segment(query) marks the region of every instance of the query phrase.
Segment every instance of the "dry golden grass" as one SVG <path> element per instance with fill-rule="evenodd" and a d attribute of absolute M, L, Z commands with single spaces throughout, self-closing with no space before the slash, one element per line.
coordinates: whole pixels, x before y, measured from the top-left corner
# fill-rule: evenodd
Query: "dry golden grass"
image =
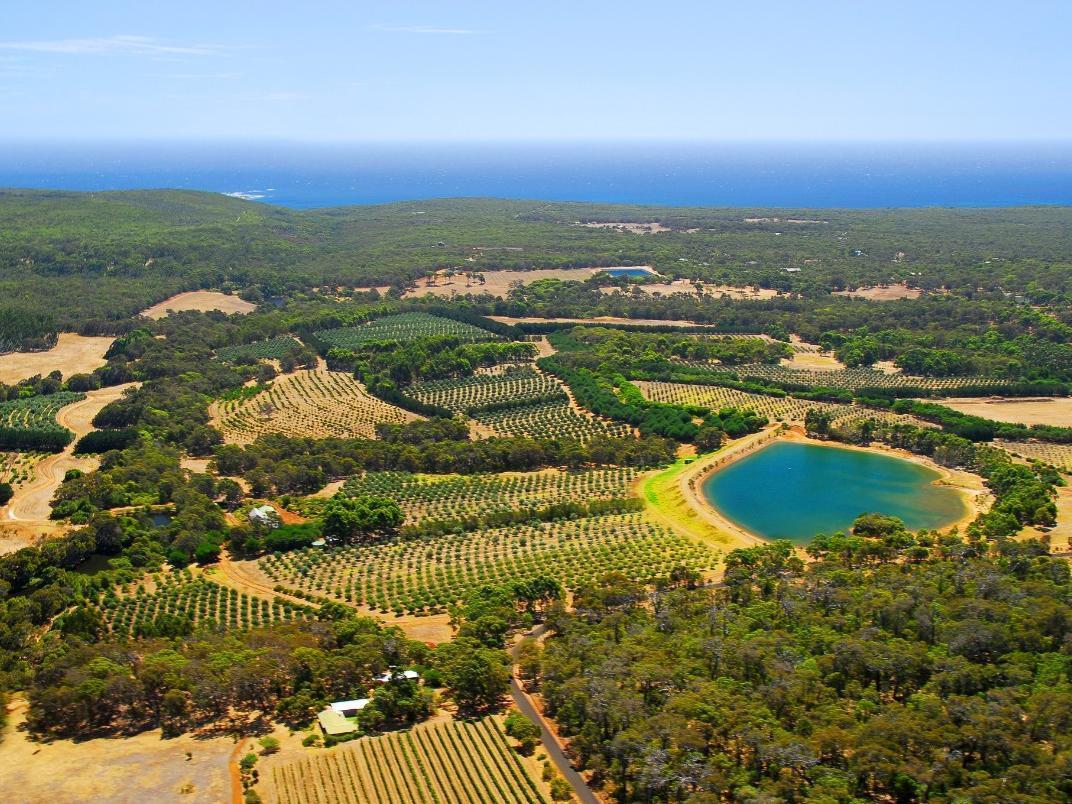
<path fill-rule="evenodd" d="M 955 398 L 935 399 L 934 401 L 963 413 L 999 421 L 1029 425 L 1039 424 L 1065 427 L 1072 426 L 1072 398 L 1054 398 L 1050 397 L 1026 399 L 1006 398 Z"/>
<path fill-rule="evenodd" d="M 106 363 L 104 356 L 115 338 L 109 337 L 93 337 L 81 336 L 74 333 L 59 333 L 57 345 L 50 350 L 35 352 L 17 352 L 0 355 L 0 383 L 13 384 L 36 375 L 44 376 L 58 369 L 65 379 L 74 374 L 90 372 Z"/>
<path fill-rule="evenodd" d="M 477 264 L 467 266 L 467 270 L 479 273 L 484 279 L 484 283 L 465 278 L 464 272 L 451 277 L 442 274 L 417 280 L 416 286 L 405 293 L 405 297 L 421 297 L 431 295 L 448 298 L 455 295 L 476 294 L 487 294 L 504 298 L 515 283 L 526 285 L 542 279 L 554 279 L 566 281 L 585 281 L 603 268 L 538 269 L 521 271 L 499 270 L 490 270 L 482 271 Z M 650 268 L 650 266 L 627 266 L 635 268 Z"/>
<path fill-rule="evenodd" d="M 141 315 L 153 319 L 165 318 L 170 312 L 193 311 L 209 311 L 216 310 L 229 314 L 240 313 L 244 314 L 252 311 L 257 306 L 236 296 L 213 291 L 193 291 L 178 294 L 142 311 Z"/>
<path fill-rule="evenodd" d="M 25 719 L 26 702 L 17 697 L 12 703 L 9 719 L 0 747 L 0 789 L 7 790 L 3 801 L 58 804 L 105 804 L 113 802 L 184 802 L 188 804 L 213 804 L 230 801 L 228 761 L 235 744 L 230 737 L 204 737 L 192 734 L 164 740 L 159 729 L 124 738 L 103 738 L 80 741 L 60 740 L 33 743 L 20 728 Z"/>
<path fill-rule="evenodd" d="M 870 287 L 864 287 L 854 290 L 834 291 L 834 295 L 839 295 L 865 299 L 882 302 L 903 299 L 917 299 L 923 292 L 917 288 L 910 288 L 903 283 Z"/>

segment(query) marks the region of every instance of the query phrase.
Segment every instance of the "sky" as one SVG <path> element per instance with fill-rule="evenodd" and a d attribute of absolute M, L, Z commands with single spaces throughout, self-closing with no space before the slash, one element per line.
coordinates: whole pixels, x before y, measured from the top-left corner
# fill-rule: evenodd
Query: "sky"
<path fill-rule="evenodd" d="M 0 24 L 0 139 L 24 141 L 143 140 L 287 140 L 316 142 L 686 140 L 709 141 L 969 141 L 1072 140 L 1072 2 L 978 0 L 765 2 L 550 0 L 528 3 L 305 0 L 187 0 L 161 3 L 127 0 L 4 0 Z"/>

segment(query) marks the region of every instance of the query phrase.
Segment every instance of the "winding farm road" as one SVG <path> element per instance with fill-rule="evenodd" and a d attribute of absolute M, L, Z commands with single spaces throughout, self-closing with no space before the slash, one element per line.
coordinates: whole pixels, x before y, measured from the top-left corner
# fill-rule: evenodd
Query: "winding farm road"
<path fill-rule="evenodd" d="M 583 777 L 572 765 L 562 748 L 549 722 L 537 708 L 514 674 L 512 673 L 510 683 L 512 699 L 519 710 L 539 726 L 541 734 L 541 743 L 548 756 L 560 773 L 572 787 L 574 793 L 582 804 L 601 804 L 600 800 L 593 792 Z M 527 635 L 537 637 L 546 629 L 541 625 Z M 510 649 L 511 656 L 516 661 L 520 640 Z"/>
<path fill-rule="evenodd" d="M 75 437 L 64 451 L 44 457 L 35 465 L 33 479 L 17 488 L 12 499 L 3 509 L 0 531 L 15 538 L 0 539 L 0 553 L 11 552 L 31 544 L 37 536 L 56 532 L 56 524 L 50 520 L 50 501 L 69 469 L 90 470 L 98 464 L 95 458 L 74 456 L 74 446 L 82 436 L 93 430 L 92 421 L 96 414 L 108 404 L 121 398 L 128 388 L 135 387 L 136 382 L 89 391 L 86 398 L 61 408 L 56 415 L 57 423 L 73 432 Z"/>

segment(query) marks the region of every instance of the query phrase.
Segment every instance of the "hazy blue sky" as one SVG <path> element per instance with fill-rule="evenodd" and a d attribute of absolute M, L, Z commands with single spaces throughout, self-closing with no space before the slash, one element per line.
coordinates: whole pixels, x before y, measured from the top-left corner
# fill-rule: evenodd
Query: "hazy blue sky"
<path fill-rule="evenodd" d="M 325 140 L 701 139 L 835 140 L 1072 139 L 1072 2 L 970 0 L 694 2 L 558 2 L 355 2 L 351 0 L 171 0 L 4 0 L 0 29 L 0 139 L 235 138 Z"/>

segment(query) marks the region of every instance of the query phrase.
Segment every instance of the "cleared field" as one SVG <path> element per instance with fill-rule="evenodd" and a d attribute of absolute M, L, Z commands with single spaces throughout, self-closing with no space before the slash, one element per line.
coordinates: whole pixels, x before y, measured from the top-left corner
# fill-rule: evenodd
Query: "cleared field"
<path fill-rule="evenodd" d="M 308 618 L 310 611 L 290 602 L 277 599 L 270 601 L 254 597 L 198 576 L 194 577 L 184 573 L 177 575 L 156 575 L 147 586 L 138 583 L 131 592 L 121 595 L 100 596 L 97 606 L 111 634 L 120 637 L 137 636 L 165 615 L 189 621 L 196 628 L 217 628 L 244 629 Z"/>
<path fill-rule="evenodd" d="M 110 337 L 93 337 L 81 336 L 74 333 L 59 333 L 56 346 L 47 351 L 29 352 L 16 352 L 0 355 L 0 383 L 14 384 L 37 375 L 46 376 L 54 371 L 60 371 L 64 378 L 80 373 L 87 373 L 107 363 L 104 356 L 115 338 Z"/>
<path fill-rule="evenodd" d="M 407 523 L 425 519 L 451 519 L 477 514 L 548 506 L 566 502 L 586 502 L 631 496 L 631 488 L 638 471 L 630 467 L 615 468 L 574 471 L 553 470 L 468 476 L 454 475 L 426 475 L 401 472 L 369 472 L 346 481 L 341 492 L 348 495 L 373 494 L 388 496 L 397 501 L 405 512 Z"/>
<path fill-rule="evenodd" d="M 286 589 L 388 612 L 432 612 L 465 599 L 479 586 L 550 575 L 570 589 L 608 573 L 616 570 L 641 581 L 666 576 L 676 567 L 685 566 L 700 572 L 713 566 L 716 558 L 709 550 L 646 520 L 641 514 L 622 514 L 482 531 L 419 540 L 399 540 L 327 550 L 312 548 L 260 559 L 261 572 Z"/>
<path fill-rule="evenodd" d="M 1072 473 L 1072 444 L 1053 444 L 1038 442 L 1026 442 L 996 441 L 995 444 L 1010 453 L 1028 460 L 1038 460 L 1052 465 L 1067 472 Z"/>
<path fill-rule="evenodd" d="M 422 402 L 440 406 L 456 412 L 465 412 L 472 409 L 501 403 L 542 400 L 554 395 L 560 396 L 562 401 L 566 401 L 566 395 L 560 383 L 553 378 L 537 372 L 528 366 L 511 371 L 495 374 L 479 374 L 468 378 L 439 380 L 411 385 L 404 390 L 407 395 Z"/>
<path fill-rule="evenodd" d="M 262 783 L 264 799 L 272 804 L 335 804 L 340 801 L 366 804 L 399 804 L 403 802 L 435 802 L 443 804 L 462 804 L 466 802 L 493 802 L 507 804 L 542 804 L 548 800 L 515 752 L 494 717 L 475 721 L 441 721 L 421 724 L 405 732 L 394 732 L 381 736 L 364 738 L 288 762 L 270 765 L 270 778 Z"/>
<path fill-rule="evenodd" d="M 420 417 L 369 395 L 362 385 L 346 373 L 317 369 L 299 371 L 279 378 L 266 390 L 248 399 L 219 401 L 212 405 L 213 422 L 221 430 L 227 443 L 249 444 L 262 434 L 277 433 L 295 437 L 374 437 L 376 423 L 400 423 L 411 421 Z"/>
<path fill-rule="evenodd" d="M 4 801 L 13 804 L 115 804 L 121 802 L 183 802 L 187 804 L 217 804 L 230 801 L 228 762 L 235 745 L 232 737 L 190 733 L 164 739 L 159 728 L 131 736 L 78 740 L 32 740 L 24 728 L 26 701 L 19 695 L 13 699 L 8 722 L 0 742 L 0 789 L 5 790 Z"/>
<path fill-rule="evenodd" d="M 219 349 L 216 354 L 220 359 L 233 361 L 240 360 L 278 359 L 299 348 L 299 342 L 291 336 L 284 336 L 256 342 Z"/>
<path fill-rule="evenodd" d="M 701 285 L 702 295 L 718 298 L 724 296 L 739 300 L 765 300 L 785 295 L 776 290 L 752 286 L 710 285 Z M 669 282 L 631 285 L 624 292 L 633 293 L 642 293 L 648 295 L 663 295 L 684 294 L 696 297 L 698 291 L 691 281 L 686 279 L 680 279 Z M 619 287 L 604 287 L 599 290 L 606 294 L 618 292 Z"/>
<path fill-rule="evenodd" d="M 1006 398 L 952 398 L 938 399 L 933 401 L 963 413 L 999 421 L 1029 425 L 1040 424 L 1067 427 L 1072 425 L 1072 398 L 1064 397 L 1044 397 L 1028 399 Z"/>
<path fill-rule="evenodd" d="M 413 288 L 406 291 L 405 297 L 438 296 L 448 298 L 455 295 L 475 294 L 490 294 L 504 299 L 515 282 L 525 285 L 543 279 L 555 279 L 565 281 L 584 281 L 594 274 L 596 270 L 589 268 L 572 268 L 568 269 L 538 269 L 526 271 L 493 270 L 487 271 L 474 270 L 482 279 L 467 279 L 463 273 L 451 277 L 440 273 L 434 277 L 424 277 L 417 280 Z"/>
<path fill-rule="evenodd" d="M 192 291 L 178 294 L 146 309 L 141 312 L 142 316 L 153 319 L 165 318 L 170 312 L 195 311 L 220 311 L 227 314 L 245 314 L 254 310 L 257 306 L 236 296 L 213 291 Z"/>
<path fill-rule="evenodd" d="M 650 266 L 614 266 L 605 268 L 591 267 L 555 269 L 511 270 L 494 270 L 482 271 L 475 267 L 471 270 L 476 276 L 468 279 L 463 271 L 451 276 L 441 272 L 435 276 L 419 278 L 405 293 L 405 297 L 437 296 L 447 298 L 469 294 L 485 294 L 505 298 L 514 285 L 527 285 L 540 280 L 553 279 L 563 281 L 585 281 L 600 271 L 626 267 L 640 269 L 654 273 Z"/>
<path fill-rule="evenodd" d="M 623 423 L 606 421 L 574 409 L 566 399 L 560 402 L 548 402 L 502 411 L 478 413 L 472 417 L 475 421 L 499 434 L 506 436 L 521 436 L 537 438 L 572 438 L 584 442 L 597 438 L 629 436 L 632 430 Z"/>
<path fill-rule="evenodd" d="M 315 333 L 316 337 L 334 347 L 345 348 L 354 348 L 365 344 L 384 341 L 406 341 L 435 336 L 450 336 L 470 341 L 490 340 L 497 337 L 491 332 L 469 324 L 438 316 L 418 312 L 414 313 L 402 313 L 378 319 L 359 326 L 322 330 Z"/>
<path fill-rule="evenodd" d="M 792 356 L 781 361 L 781 365 L 791 369 L 821 372 L 842 370 L 846 367 L 832 355 L 809 350 L 794 349 Z"/>
<path fill-rule="evenodd" d="M 919 298 L 923 294 L 919 288 L 910 288 L 904 283 L 900 284 L 863 287 L 853 290 L 833 291 L 833 295 L 838 295 L 865 299 L 880 302 Z"/>

